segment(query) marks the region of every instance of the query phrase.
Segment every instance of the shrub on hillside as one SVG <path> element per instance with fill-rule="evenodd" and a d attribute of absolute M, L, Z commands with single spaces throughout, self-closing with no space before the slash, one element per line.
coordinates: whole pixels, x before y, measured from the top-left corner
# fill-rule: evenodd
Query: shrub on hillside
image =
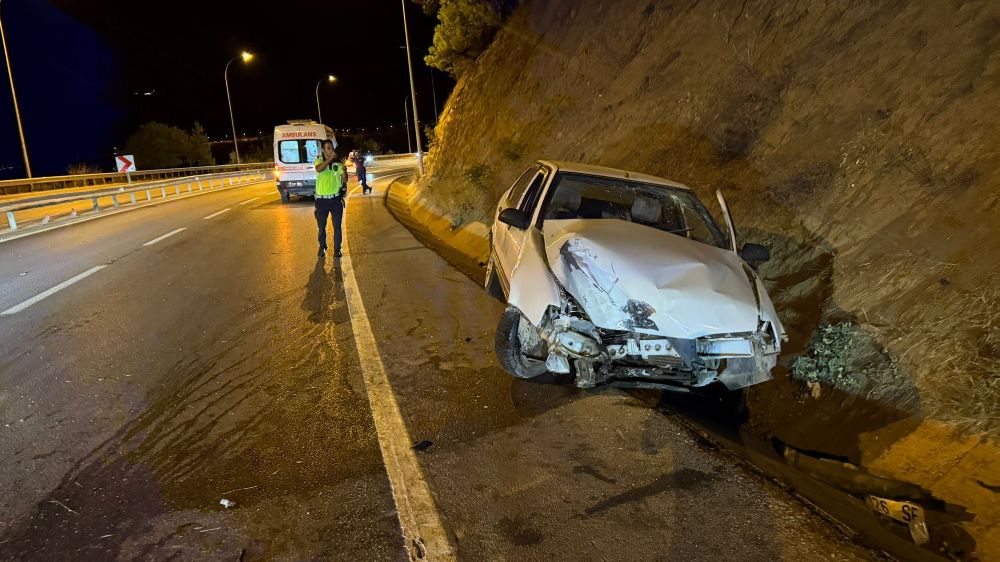
<path fill-rule="evenodd" d="M 845 390 L 856 388 L 860 383 L 848 370 L 853 345 L 857 330 L 853 324 L 842 323 L 840 324 L 827 324 L 820 327 L 816 336 L 811 343 L 807 354 L 796 359 L 792 366 L 792 372 L 795 377 L 809 383 L 817 382 Z"/>
<path fill-rule="evenodd" d="M 456 78 L 463 74 L 468 67 L 491 43 L 504 18 L 517 2 L 513 0 L 414 0 L 422 5 L 427 13 L 437 12 L 439 22 L 436 27 L 433 42 L 425 61 L 428 65 L 450 73 Z"/>

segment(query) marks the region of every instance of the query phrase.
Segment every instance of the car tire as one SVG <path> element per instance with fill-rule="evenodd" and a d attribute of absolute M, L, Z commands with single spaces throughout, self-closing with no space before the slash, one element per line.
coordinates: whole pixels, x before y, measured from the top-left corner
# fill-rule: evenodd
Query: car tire
<path fill-rule="evenodd" d="M 508 307 L 498 323 L 495 340 L 495 350 L 500 366 L 512 376 L 523 379 L 530 379 L 541 375 L 547 372 L 545 362 L 529 358 L 524 355 L 521 340 L 519 333 L 524 329 L 534 330 L 530 323 L 516 307 Z"/>
<path fill-rule="evenodd" d="M 282 203 L 288 203 L 290 200 L 290 196 L 288 192 L 286 191 L 281 191 L 280 194 Z"/>
<path fill-rule="evenodd" d="M 502 302 L 506 302 L 506 298 L 503 291 L 492 254 L 491 255 L 486 266 L 486 277 L 487 281 L 485 287 L 486 293 L 490 296 Z"/>

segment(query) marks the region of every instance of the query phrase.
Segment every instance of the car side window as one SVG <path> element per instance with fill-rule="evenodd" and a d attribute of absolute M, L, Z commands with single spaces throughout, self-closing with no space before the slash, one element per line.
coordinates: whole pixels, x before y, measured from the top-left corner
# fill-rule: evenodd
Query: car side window
<path fill-rule="evenodd" d="M 507 208 L 517 206 L 521 200 L 524 193 L 530 184 L 538 168 L 538 165 L 533 165 L 524 172 L 513 185 L 508 196 L 506 203 Z"/>
<path fill-rule="evenodd" d="M 521 204 L 518 208 L 532 216 L 533 212 L 538 203 L 541 193 L 541 189 L 544 184 L 546 177 L 545 171 L 541 171 L 536 174 L 532 180 L 524 198 Z"/>

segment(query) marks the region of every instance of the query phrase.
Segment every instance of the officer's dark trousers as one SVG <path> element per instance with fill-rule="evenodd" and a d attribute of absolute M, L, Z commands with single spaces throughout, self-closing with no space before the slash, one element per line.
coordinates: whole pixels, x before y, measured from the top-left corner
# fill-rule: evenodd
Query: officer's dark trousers
<path fill-rule="evenodd" d="M 318 240 L 320 248 L 327 249 L 326 236 L 326 228 L 328 215 L 332 217 L 334 233 L 334 252 L 340 252 L 342 243 L 342 222 L 344 210 L 344 203 L 343 198 L 338 197 L 330 199 L 315 198 L 315 213 L 318 229 Z"/>

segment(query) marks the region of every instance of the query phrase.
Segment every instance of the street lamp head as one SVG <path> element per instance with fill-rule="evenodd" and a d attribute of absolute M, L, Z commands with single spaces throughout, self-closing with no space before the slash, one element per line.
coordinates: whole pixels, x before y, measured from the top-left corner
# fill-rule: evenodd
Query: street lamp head
<path fill-rule="evenodd" d="M 254 55 L 246 51 L 243 51 L 240 56 L 244 62 L 250 62 L 252 59 Z"/>
<path fill-rule="evenodd" d="M 328 78 L 328 82 L 333 83 L 337 81 L 337 77 L 333 75 L 329 75 Z"/>

